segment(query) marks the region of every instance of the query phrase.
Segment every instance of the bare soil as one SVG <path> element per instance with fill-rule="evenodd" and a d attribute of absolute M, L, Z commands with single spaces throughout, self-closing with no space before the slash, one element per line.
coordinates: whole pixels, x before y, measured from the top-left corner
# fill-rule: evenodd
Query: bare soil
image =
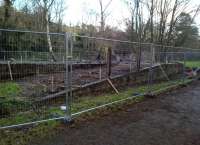
<path fill-rule="evenodd" d="M 36 76 L 32 76 L 26 77 L 17 81 L 21 86 L 23 89 L 23 96 L 25 96 L 34 100 L 40 99 L 52 93 L 55 93 L 63 90 L 64 88 L 66 74 L 63 69 L 59 72 L 50 74 L 37 74 Z M 73 88 L 78 88 L 89 83 L 92 83 L 100 80 L 100 78 L 104 80 L 107 76 L 107 69 L 106 65 L 105 65 L 101 67 L 101 77 L 100 74 L 100 66 L 98 67 L 83 69 L 84 68 L 79 68 L 73 69 L 72 80 L 72 84 Z M 130 65 L 126 63 L 120 63 L 112 66 L 112 72 L 111 76 L 113 77 L 115 76 L 124 75 L 130 72 L 131 71 L 136 71 L 136 70 L 133 66 L 130 69 Z M 145 67 L 145 65 L 142 66 Z"/>
<path fill-rule="evenodd" d="M 85 121 L 73 127 L 64 127 L 54 136 L 49 139 L 38 142 L 37 145 L 199 145 L 200 143 L 200 80 L 184 88 L 169 93 L 165 95 L 158 96 L 152 99 L 146 99 L 142 102 L 125 107 L 122 111 L 115 112 L 103 117 L 98 117 L 93 120 Z"/>

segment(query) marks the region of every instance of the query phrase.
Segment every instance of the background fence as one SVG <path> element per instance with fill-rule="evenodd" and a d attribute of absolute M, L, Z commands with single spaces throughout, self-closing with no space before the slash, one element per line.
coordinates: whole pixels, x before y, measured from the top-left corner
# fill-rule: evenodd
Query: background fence
<path fill-rule="evenodd" d="M 200 50 L 194 50 L 194 49 L 165 46 L 147 43 L 141 43 L 117 40 L 76 35 L 68 33 L 51 33 L 10 30 L 6 30 L 0 29 L 0 123 L 0 129 L 13 127 L 51 120 L 64 119 L 69 120 L 76 116 L 85 112 L 100 108 L 129 99 L 133 99 L 146 94 L 151 95 L 155 92 L 167 88 L 167 87 L 189 81 L 188 78 L 193 78 L 198 77 L 200 62 Z"/>

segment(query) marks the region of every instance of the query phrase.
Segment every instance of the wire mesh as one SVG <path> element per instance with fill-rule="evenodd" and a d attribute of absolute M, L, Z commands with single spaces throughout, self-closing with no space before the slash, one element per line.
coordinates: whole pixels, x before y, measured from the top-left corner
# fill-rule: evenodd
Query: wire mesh
<path fill-rule="evenodd" d="M 65 86 L 65 80 L 64 78 L 66 74 L 65 65 L 66 58 L 65 39 L 64 35 L 51 34 L 43 33 L 38 33 L 15 31 L 0 31 L 0 66 L 0 112 L 0 126 L 7 126 L 16 124 L 20 124 L 54 118 L 61 117 L 64 113 L 58 111 L 58 107 L 63 103 L 53 99 L 51 99 L 55 93 L 59 92 L 63 90 Z M 50 44 L 47 40 L 48 35 L 51 39 Z"/>
<path fill-rule="evenodd" d="M 19 125 L 25 123 L 36 123 L 44 120 L 65 119 L 68 121 L 75 115 L 116 103 L 147 94 L 151 94 L 155 91 L 177 84 L 185 82 L 189 79 L 199 76 L 200 58 L 200 51 L 187 48 L 181 48 L 170 46 L 166 46 L 147 43 L 142 43 L 125 41 L 95 37 L 81 36 L 75 34 L 63 33 L 54 33 L 36 32 L 12 30 L 6 30 L 0 29 L 0 128 L 7 127 L 11 125 Z M 47 40 L 50 36 L 50 42 Z"/>

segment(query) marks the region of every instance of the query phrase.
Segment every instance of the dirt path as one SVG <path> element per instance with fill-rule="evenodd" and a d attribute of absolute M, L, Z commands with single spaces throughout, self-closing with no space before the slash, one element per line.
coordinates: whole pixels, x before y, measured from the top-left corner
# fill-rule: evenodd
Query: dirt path
<path fill-rule="evenodd" d="M 195 82 L 190 86 L 156 98 L 152 99 L 148 99 L 143 102 L 133 105 L 128 109 L 110 115 L 94 121 L 87 122 L 78 126 L 74 128 L 67 128 L 62 131 L 54 137 L 43 142 L 47 143 L 39 143 L 42 145 L 199 145 L 200 143 L 200 82 Z"/>

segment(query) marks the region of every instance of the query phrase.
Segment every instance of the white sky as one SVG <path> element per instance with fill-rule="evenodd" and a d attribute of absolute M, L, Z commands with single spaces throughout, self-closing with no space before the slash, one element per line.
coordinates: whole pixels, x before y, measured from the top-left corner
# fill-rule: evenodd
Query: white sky
<path fill-rule="evenodd" d="M 99 0 L 64 0 L 66 1 L 65 4 L 66 9 L 65 11 L 64 18 L 63 22 L 68 25 L 70 24 L 73 25 L 80 24 L 83 22 L 89 24 L 99 25 L 100 19 L 100 17 L 95 17 L 95 13 L 97 14 L 101 13 L 100 12 Z M 128 8 L 126 4 L 125 5 L 124 0 L 112 0 L 112 2 L 110 6 L 108 7 L 107 12 L 110 15 L 107 17 L 106 24 L 109 25 L 110 25 L 114 27 L 118 27 L 120 29 L 124 30 L 125 28 L 125 19 L 129 18 L 130 17 L 130 13 Z M 194 7 L 196 5 L 200 4 L 200 0 L 191 0 L 190 5 L 192 7 Z M 196 17 L 195 21 L 199 28 L 200 28 L 200 14 Z M 104 8 L 110 0 L 103 0 Z M 28 1 L 27 2 L 30 0 L 22 0 L 22 2 L 18 3 L 19 7 L 21 6 L 24 1 Z M 90 17 L 89 14 L 92 14 Z M 2 1 L 4 0 L 0 0 L 0 2 Z"/>
<path fill-rule="evenodd" d="M 95 15 L 96 12 L 97 16 L 100 12 L 99 0 L 67 0 L 66 4 L 67 8 L 66 12 L 65 10 L 65 15 L 64 22 L 68 24 L 72 24 L 75 25 L 78 23 L 85 22 L 89 24 L 91 23 L 97 25 L 99 25 L 100 19 L 99 15 L 97 18 Z M 123 29 L 125 25 L 124 24 L 124 19 L 128 17 L 129 17 L 129 12 L 127 8 L 127 7 L 123 1 L 124 0 L 113 0 L 110 6 L 108 7 L 107 12 L 109 15 L 107 18 L 106 23 L 110 25 L 119 27 L 119 28 Z M 104 7 L 108 4 L 109 0 L 103 0 L 103 3 Z M 87 15 L 89 14 L 92 14 L 92 16 Z"/>
<path fill-rule="evenodd" d="M 64 23 L 74 25 L 79 24 L 82 22 L 93 23 L 91 24 L 99 25 L 100 20 L 98 16 L 98 18 L 95 18 L 94 14 L 92 17 L 88 17 L 87 13 L 90 13 L 97 11 L 96 13 L 99 13 L 100 9 L 99 2 L 99 0 L 66 0 L 66 4 L 67 8 L 65 12 Z M 115 26 L 121 29 L 125 29 L 125 19 L 131 16 L 128 8 L 127 9 L 127 5 L 122 1 L 124 0 L 113 0 L 111 4 L 108 8 L 107 12 L 110 13 L 110 14 L 106 21 L 106 24 L 113 26 Z M 192 7 L 198 4 L 200 4 L 200 0 L 192 0 L 190 5 Z M 196 19 L 195 21 L 200 29 L 200 14 Z M 106 5 L 109 1 L 110 0 L 103 0 L 104 5 Z"/>

